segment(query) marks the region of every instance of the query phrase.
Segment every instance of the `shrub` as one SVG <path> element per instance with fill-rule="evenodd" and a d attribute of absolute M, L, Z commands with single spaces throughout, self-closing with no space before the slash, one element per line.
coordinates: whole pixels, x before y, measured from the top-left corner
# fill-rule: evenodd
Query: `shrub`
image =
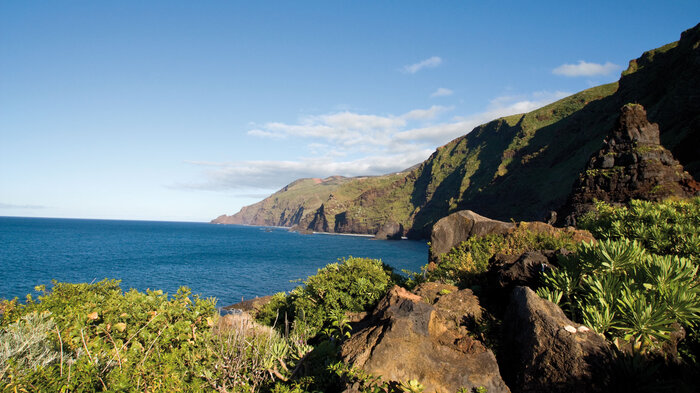
<path fill-rule="evenodd" d="M 321 268 L 316 274 L 307 278 L 302 285 L 295 288 L 284 298 L 278 295 L 260 311 L 258 319 L 268 324 L 274 319 L 285 320 L 284 312 L 288 321 L 293 321 L 295 331 L 305 331 L 309 338 L 319 333 L 324 326 L 333 326 L 334 320 L 338 325 L 339 316 L 347 312 L 359 312 L 369 310 L 383 297 L 391 286 L 401 279 L 392 273 L 392 269 L 378 260 L 373 259 L 349 257 Z"/>
<path fill-rule="evenodd" d="M 38 312 L 34 311 L 25 315 L 19 320 L 0 330 L 0 381 L 8 368 L 12 367 L 20 372 L 29 372 L 48 365 L 59 359 L 60 354 L 50 338 L 51 334 L 56 334 L 55 325 L 49 312 Z"/>
<path fill-rule="evenodd" d="M 211 327 L 216 317 L 214 301 L 191 297 L 188 289 L 182 287 L 172 299 L 160 291 L 139 292 L 134 290 L 124 293 L 120 290 L 118 281 L 107 280 L 92 284 L 78 284 L 56 283 L 51 291 L 44 291 L 36 302 L 30 297 L 25 305 L 17 305 L 3 319 L 3 335 L 22 330 L 32 333 L 16 337 L 33 337 L 33 345 L 40 346 L 41 360 L 32 358 L 11 361 L 3 380 L 5 386 L 20 391 L 93 391 L 100 390 L 201 391 L 207 386 L 202 371 L 207 368 L 206 344 L 211 338 Z"/>
<path fill-rule="evenodd" d="M 286 380 L 290 373 L 291 361 L 298 361 L 300 357 L 294 357 L 295 352 L 293 347 L 273 329 L 257 324 L 245 315 L 234 315 L 221 318 L 212 338 L 208 343 L 208 352 L 212 354 L 213 367 L 204 370 L 204 375 L 211 387 L 217 391 L 235 391 L 256 392 L 263 386 L 273 383 L 277 378 Z"/>
<path fill-rule="evenodd" d="M 597 202 L 595 211 L 588 213 L 579 219 L 579 226 L 590 231 L 597 239 L 620 239 L 624 238 L 639 241 L 645 249 L 657 254 L 668 255 L 676 255 L 690 259 L 696 263 L 700 260 L 700 196 L 686 200 L 669 200 L 661 202 L 654 202 L 634 200 L 630 202 L 629 206 L 615 206 L 602 202 Z"/>
<path fill-rule="evenodd" d="M 432 270 L 427 264 L 423 269 L 424 277 L 426 281 L 438 281 L 463 287 L 473 284 L 479 275 L 487 271 L 489 260 L 498 253 L 509 254 L 519 254 L 528 251 L 547 249 L 553 250 L 563 248 L 571 250 L 576 249 L 576 243 L 573 239 L 573 233 L 563 232 L 551 233 L 530 231 L 526 223 L 521 223 L 513 232 L 504 235 L 492 234 L 479 237 L 472 237 L 462 242 L 447 253 L 441 256 Z"/>
<path fill-rule="evenodd" d="M 545 286 L 538 291 L 539 295 L 559 304 L 572 319 L 581 321 L 598 333 L 605 334 L 608 338 L 621 340 L 642 351 L 657 349 L 668 339 L 676 322 L 688 328 L 695 326 L 700 320 L 700 288 L 697 275 L 698 269 L 690 260 L 676 256 L 650 254 L 636 241 L 622 239 L 600 241 L 594 245 L 584 244 L 576 255 L 562 259 L 560 268 L 544 275 Z"/>

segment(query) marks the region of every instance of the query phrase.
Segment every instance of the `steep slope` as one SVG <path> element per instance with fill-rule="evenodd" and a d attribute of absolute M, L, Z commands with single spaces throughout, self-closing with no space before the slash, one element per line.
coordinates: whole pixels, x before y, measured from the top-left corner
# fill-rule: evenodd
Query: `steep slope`
<path fill-rule="evenodd" d="M 541 219 L 564 204 L 574 182 L 592 154 L 600 149 L 608 130 L 614 127 L 621 106 L 628 103 L 638 103 L 646 107 L 649 121 L 660 125 L 662 145 L 671 151 L 689 173 L 696 178 L 700 173 L 700 58 L 700 24 L 682 34 L 680 41 L 644 53 L 640 58 L 633 60 L 618 82 L 586 90 L 529 113 L 501 118 L 483 125 L 437 149 L 430 158 L 409 172 L 373 178 L 372 182 L 356 179 L 346 182 L 319 204 L 316 211 L 299 220 L 300 227 L 341 232 L 374 233 L 386 222 L 394 221 L 403 225 L 409 237 L 426 239 L 434 222 L 457 210 L 469 209 L 489 217 L 502 220 L 530 220 Z"/>

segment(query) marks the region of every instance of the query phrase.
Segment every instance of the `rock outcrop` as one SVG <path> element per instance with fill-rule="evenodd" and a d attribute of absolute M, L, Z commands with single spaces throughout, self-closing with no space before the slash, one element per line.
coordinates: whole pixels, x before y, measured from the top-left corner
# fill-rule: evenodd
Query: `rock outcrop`
<path fill-rule="evenodd" d="M 388 221 L 378 231 L 375 236 L 376 239 L 387 240 L 400 240 L 404 233 L 404 226 L 394 221 Z"/>
<path fill-rule="evenodd" d="M 700 193 L 700 184 L 693 179 L 674 158 L 670 151 L 661 146 L 659 126 L 648 121 L 646 112 L 642 106 L 637 104 L 627 104 L 621 108 L 616 127 L 612 130 L 601 149 L 591 157 L 585 169 L 580 175 L 565 206 L 558 215 L 566 225 L 575 225 L 576 217 L 592 209 L 594 200 L 598 200 L 613 203 L 625 203 L 633 199 L 657 201 L 670 197 L 691 197 Z"/>
<path fill-rule="evenodd" d="M 511 302 L 505 314 L 503 325 L 504 348 L 508 348 L 508 358 L 501 361 L 507 379 L 515 391 L 523 393 L 546 392 L 556 393 L 599 392 L 605 391 L 605 387 L 609 379 L 608 371 L 613 353 L 605 339 L 586 327 L 569 320 L 558 306 L 544 299 L 539 298 L 532 290 L 526 287 L 516 287 L 511 293 Z"/>
<path fill-rule="evenodd" d="M 471 389 L 481 387 L 487 388 L 489 393 L 510 392 L 501 378 L 495 356 L 478 341 L 470 337 L 461 322 L 463 318 L 473 318 L 480 313 L 477 300 L 469 290 L 459 291 L 454 288 L 424 288 L 421 292 L 430 292 L 438 300 L 432 305 L 424 301 L 422 296 L 411 293 L 400 287 L 393 287 L 355 333 L 341 346 L 341 356 L 345 362 L 375 375 L 379 375 L 386 381 L 407 381 L 416 378 L 425 388 L 425 392 L 454 392 L 461 388 Z"/>
<path fill-rule="evenodd" d="M 509 223 L 490 219 L 482 216 L 470 210 L 465 210 L 453 213 L 439 220 L 433 227 L 431 235 L 431 250 L 430 261 L 436 261 L 440 255 L 448 252 L 457 245 L 473 236 L 482 236 L 490 234 L 504 234 L 516 226 L 512 223 Z"/>
<path fill-rule="evenodd" d="M 431 238 L 431 247 L 429 259 L 433 262 L 438 262 L 440 256 L 448 252 L 454 247 L 470 238 L 492 234 L 507 235 L 515 231 L 523 229 L 533 233 L 550 235 L 555 237 L 563 235 L 570 236 L 576 242 L 591 242 L 595 241 L 590 232 L 583 230 L 578 230 L 572 227 L 560 228 L 538 221 L 528 222 L 510 223 L 494 220 L 467 210 L 456 212 L 438 221 L 432 229 Z"/>

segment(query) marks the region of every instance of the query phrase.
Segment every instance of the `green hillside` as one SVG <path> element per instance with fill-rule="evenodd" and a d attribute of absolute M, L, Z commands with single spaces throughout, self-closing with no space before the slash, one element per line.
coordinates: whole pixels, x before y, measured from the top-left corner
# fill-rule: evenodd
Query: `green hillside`
<path fill-rule="evenodd" d="M 564 203 L 575 180 L 591 155 L 600 148 L 608 131 L 613 127 L 621 106 L 630 102 L 642 104 L 647 110 L 649 121 L 659 123 L 662 142 L 695 178 L 700 174 L 700 79 L 700 25 L 681 34 L 680 41 L 646 52 L 639 58 L 631 61 L 618 82 L 588 89 L 531 112 L 498 119 L 482 125 L 439 148 L 423 163 L 407 172 L 376 177 L 344 179 L 332 185 L 323 183 L 292 187 L 296 182 L 259 203 L 245 208 L 232 217 L 244 224 L 279 225 L 298 225 L 303 229 L 319 230 L 319 223 L 329 231 L 352 233 L 375 233 L 384 223 L 392 221 L 403 225 L 409 238 L 426 238 L 435 221 L 454 211 L 470 209 L 489 217 L 504 220 L 540 220 Z M 291 212 L 297 212 L 303 206 L 303 214 L 292 215 L 297 221 L 289 219 Z"/>

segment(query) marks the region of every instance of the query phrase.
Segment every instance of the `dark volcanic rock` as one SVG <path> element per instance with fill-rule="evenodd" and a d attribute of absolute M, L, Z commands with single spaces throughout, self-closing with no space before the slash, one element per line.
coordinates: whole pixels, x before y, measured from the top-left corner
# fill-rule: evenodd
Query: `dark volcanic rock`
<path fill-rule="evenodd" d="M 389 240 L 400 240 L 404 233 L 404 226 L 394 221 L 389 221 L 383 225 L 376 234 L 375 237 L 376 239 Z"/>
<path fill-rule="evenodd" d="M 550 268 L 550 261 L 541 251 L 525 252 L 519 256 L 496 254 L 489 263 L 489 270 L 487 273 L 489 287 L 500 290 L 507 289 L 511 289 L 517 286 L 525 286 L 535 288 L 539 285 L 539 282 L 542 272 Z"/>
<path fill-rule="evenodd" d="M 683 168 L 674 158 L 670 151 L 660 145 L 660 134 L 658 125 L 650 123 L 647 119 L 646 112 L 642 106 L 637 104 L 628 104 L 622 107 L 617 125 L 608 136 L 602 149 L 591 157 L 586 168 L 580 175 L 567 202 L 558 215 L 565 225 L 574 225 L 577 217 L 593 208 L 594 199 L 614 203 L 625 203 L 633 199 L 657 201 L 673 196 L 684 198 L 700 194 L 700 185 Z"/>
<path fill-rule="evenodd" d="M 310 230 L 318 232 L 329 232 L 329 226 L 328 221 L 325 214 L 325 207 L 323 203 L 316 212 L 312 220 L 308 227 Z"/>
<path fill-rule="evenodd" d="M 375 375 L 380 375 L 384 381 L 407 381 L 416 378 L 425 388 L 425 392 L 454 392 L 463 387 L 469 390 L 482 386 L 487 388 L 489 393 L 510 392 L 500 375 L 495 356 L 478 341 L 471 338 L 463 326 L 456 327 L 460 320 L 473 311 L 473 306 L 478 303 L 469 290 L 446 293 L 439 297 L 434 306 L 424 302 L 420 296 L 411 293 L 400 287 L 394 287 L 380 302 L 365 323 L 365 327 L 356 332 L 341 348 L 341 356 L 345 362 Z"/>
<path fill-rule="evenodd" d="M 431 249 L 430 261 L 436 261 L 440 255 L 448 252 L 455 246 L 473 236 L 481 236 L 489 234 L 504 234 L 514 227 L 514 224 L 490 219 L 479 215 L 469 210 L 465 210 L 456 212 L 445 217 L 436 222 L 432 229 L 431 238 Z"/>
<path fill-rule="evenodd" d="M 511 293 L 511 302 L 505 314 L 503 325 L 504 348 L 508 349 L 509 358 L 503 359 L 504 373 L 510 381 L 510 386 L 517 392 L 567 392 L 603 392 L 610 376 L 607 374 L 613 353 L 605 339 L 587 328 L 573 322 L 568 319 L 557 305 L 539 297 L 528 287 L 516 287 Z"/>

